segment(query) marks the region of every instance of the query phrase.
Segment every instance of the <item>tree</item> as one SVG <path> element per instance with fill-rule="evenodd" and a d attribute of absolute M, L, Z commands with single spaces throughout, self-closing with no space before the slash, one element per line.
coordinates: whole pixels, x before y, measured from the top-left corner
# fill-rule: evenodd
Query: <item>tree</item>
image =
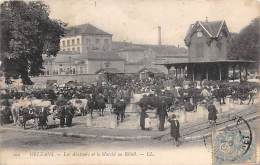
<path fill-rule="evenodd" d="M 238 34 L 234 35 L 231 43 L 228 55 L 229 59 L 239 59 L 248 60 L 259 61 L 259 51 L 260 47 L 259 46 L 260 42 L 259 37 L 260 39 L 260 17 L 259 17 L 257 18 L 256 18 L 247 26 L 241 30 Z"/>
<path fill-rule="evenodd" d="M 0 27 L 0 41 L 1 45 L 0 50 L 0 61 L 2 61 L 1 69 L 3 72 L 7 83 L 12 78 L 21 78 L 24 85 L 25 84 L 32 84 L 32 81 L 30 80 L 30 76 L 37 76 L 43 72 L 43 61 L 42 54 L 47 54 L 47 56 L 54 56 L 58 53 L 59 49 L 60 38 L 64 36 L 65 30 L 65 25 L 62 21 L 50 19 L 49 16 L 49 7 L 40 1 L 32 1 L 28 2 L 18 1 L 6 1 L 1 4 L 0 19 L 1 26 Z"/>

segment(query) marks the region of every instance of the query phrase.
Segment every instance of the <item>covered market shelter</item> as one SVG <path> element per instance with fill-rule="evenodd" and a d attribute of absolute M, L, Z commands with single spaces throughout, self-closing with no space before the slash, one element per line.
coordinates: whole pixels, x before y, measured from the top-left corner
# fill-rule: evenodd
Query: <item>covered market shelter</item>
<path fill-rule="evenodd" d="M 187 60 L 180 62 L 173 62 L 175 61 L 168 62 L 156 63 L 156 65 L 162 65 L 166 67 L 169 74 L 170 68 L 174 67 L 176 71 L 176 75 L 177 79 L 180 75 L 184 75 L 190 80 L 201 80 L 205 79 L 210 80 L 220 80 L 235 79 L 237 70 L 239 73 L 238 77 L 240 80 L 247 79 L 248 71 L 248 66 L 253 63 L 255 63 L 255 61 L 244 60 L 236 58 L 229 57 L 228 52 L 231 39 L 231 36 L 225 21 L 224 20 L 218 21 L 213 21 L 209 22 L 206 18 L 206 21 L 197 21 L 190 25 L 184 40 L 185 44 L 188 48 L 188 53 Z"/>

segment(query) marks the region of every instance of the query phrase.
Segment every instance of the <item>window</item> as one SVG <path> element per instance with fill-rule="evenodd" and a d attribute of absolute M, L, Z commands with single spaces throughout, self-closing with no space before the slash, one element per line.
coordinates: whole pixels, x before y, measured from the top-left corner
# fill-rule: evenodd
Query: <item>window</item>
<path fill-rule="evenodd" d="M 75 51 L 75 48 L 73 46 L 72 51 Z"/>
<path fill-rule="evenodd" d="M 64 46 L 65 48 L 66 45 L 65 41 L 62 41 L 62 46 Z"/>
<path fill-rule="evenodd" d="M 74 67 L 72 73 L 73 74 L 77 73 L 76 72 L 76 69 Z"/>
<path fill-rule="evenodd" d="M 75 41 L 76 40 L 72 39 L 72 45 L 75 45 Z"/>
<path fill-rule="evenodd" d="M 86 44 L 89 45 L 90 43 L 90 39 L 88 37 L 86 40 Z"/>
<path fill-rule="evenodd" d="M 77 44 L 80 44 L 80 40 L 81 39 L 77 38 Z"/>
<path fill-rule="evenodd" d="M 96 44 L 99 44 L 100 39 L 96 39 Z"/>
<path fill-rule="evenodd" d="M 77 47 L 77 51 L 80 52 L 80 47 Z"/>
<path fill-rule="evenodd" d="M 70 40 L 67 40 L 67 46 L 70 46 Z"/>
<path fill-rule="evenodd" d="M 197 32 L 197 37 L 199 37 L 199 38 L 203 36 L 203 33 L 200 31 Z"/>
<path fill-rule="evenodd" d="M 71 49 L 69 48 L 67 48 L 67 51 L 71 51 Z"/>
<path fill-rule="evenodd" d="M 83 73 L 83 67 L 80 67 L 80 73 Z"/>
<path fill-rule="evenodd" d="M 59 68 L 59 74 L 62 74 L 63 70 L 62 68 Z"/>

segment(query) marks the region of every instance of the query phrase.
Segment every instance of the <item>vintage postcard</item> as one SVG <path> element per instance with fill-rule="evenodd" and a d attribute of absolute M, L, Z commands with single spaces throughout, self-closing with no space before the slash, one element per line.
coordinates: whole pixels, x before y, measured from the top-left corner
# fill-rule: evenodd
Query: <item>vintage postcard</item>
<path fill-rule="evenodd" d="M 0 165 L 150 165 L 260 165 L 260 22 L 260 0 L 41 0 L 5 0 L 0 0 L 0 134 Z"/>

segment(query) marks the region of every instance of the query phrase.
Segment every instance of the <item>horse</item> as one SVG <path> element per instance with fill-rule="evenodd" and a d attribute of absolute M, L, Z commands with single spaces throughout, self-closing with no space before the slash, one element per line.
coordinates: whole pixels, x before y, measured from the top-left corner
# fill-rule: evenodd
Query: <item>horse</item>
<path fill-rule="evenodd" d="M 106 108 L 106 104 L 104 98 L 102 96 L 98 96 L 95 101 L 96 101 L 95 104 L 95 110 L 96 108 L 99 112 L 99 115 L 102 116 L 104 116 L 104 109 Z"/>
<path fill-rule="evenodd" d="M 24 129 L 26 129 L 26 122 L 32 119 L 36 119 L 38 117 L 36 113 L 35 114 L 34 110 L 30 110 L 26 108 L 26 109 L 19 110 L 19 122 Z"/>

